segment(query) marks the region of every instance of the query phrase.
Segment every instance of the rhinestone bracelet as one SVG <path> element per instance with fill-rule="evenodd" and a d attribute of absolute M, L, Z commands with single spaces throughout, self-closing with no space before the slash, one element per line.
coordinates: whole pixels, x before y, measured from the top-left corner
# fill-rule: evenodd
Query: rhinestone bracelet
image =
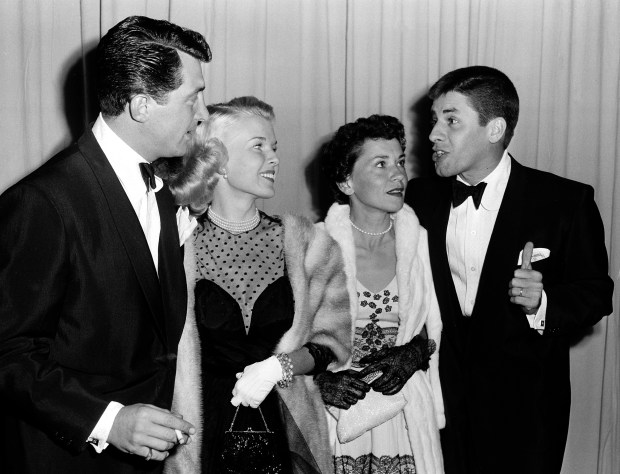
<path fill-rule="evenodd" d="M 291 360 L 288 354 L 284 353 L 279 353 L 276 357 L 280 364 L 281 364 L 283 376 L 281 380 L 277 382 L 278 386 L 281 388 L 287 388 L 293 380 L 293 365 Z"/>

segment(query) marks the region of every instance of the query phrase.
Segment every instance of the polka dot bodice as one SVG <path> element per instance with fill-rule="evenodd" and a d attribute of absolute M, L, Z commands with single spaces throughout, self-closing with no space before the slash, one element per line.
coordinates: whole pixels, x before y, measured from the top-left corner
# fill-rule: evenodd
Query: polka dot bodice
<path fill-rule="evenodd" d="M 215 283 L 236 300 L 242 312 L 246 334 L 251 326 L 253 306 L 259 296 L 267 287 L 285 274 L 285 268 L 283 246 L 283 229 L 280 220 L 268 216 L 261 212 L 261 221 L 255 229 L 241 234 L 232 234 L 218 227 L 207 219 L 202 222 L 202 226 L 197 231 L 196 247 L 197 269 L 196 280 L 206 279 Z"/>
<path fill-rule="evenodd" d="M 385 289 L 377 293 L 368 290 L 361 282 L 357 281 L 358 309 L 355 332 L 353 355 L 353 368 L 361 368 L 358 361 L 368 354 L 379 350 L 383 347 L 394 347 L 399 325 L 397 283 L 395 276 Z"/>

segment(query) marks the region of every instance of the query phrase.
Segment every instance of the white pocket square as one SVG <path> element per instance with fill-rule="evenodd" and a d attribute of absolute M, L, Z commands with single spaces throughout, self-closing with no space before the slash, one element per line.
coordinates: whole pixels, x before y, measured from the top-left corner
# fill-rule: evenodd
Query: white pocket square
<path fill-rule="evenodd" d="M 532 257 L 531 262 L 534 263 L 534 262 L 548 258 L 550 255 L 550 250 L 545 248 L 534 248 L 532 253 Z M 519 255 L 517 265 L 521 265 L 522 263 L 522 259 L 523 251 L 522 249 Z"/>

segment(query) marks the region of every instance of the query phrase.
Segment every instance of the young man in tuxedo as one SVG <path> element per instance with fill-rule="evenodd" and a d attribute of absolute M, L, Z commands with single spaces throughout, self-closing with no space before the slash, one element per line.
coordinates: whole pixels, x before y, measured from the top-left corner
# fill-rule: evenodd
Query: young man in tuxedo
<path fill-rule="evenodd" d="M 187 298 L 175 206 L 170 193 L 159 177 L 153 175 L 150 163 L 160 157 L 182 157 L 198 124 L 208 116 L 203 99 L 204 82 L 201 63 L 211 61 L 210 49 L 202 35 L 170 23 L 143 17 L 129 17 L 112 28 L 101 40 L 98 49 L 98 89 L 101 114 L 81 138 L 0 196 L 0 464 L 3 472 L 38 473 L 120 473 L 160 471 L 169 450 L 195 432 L 192 424 L 169 411 L 175 377 L 177 348 L 184 323 Z"/>
<path fill-rule="evenodd" d="M 495 473 L 548 474 L 560 472 L 568 428 L 570 401 L 569 360 L 570 335 L 611 313 L 613 283 L 609 277 L 603 227 L 592 187 L 520 165 L 506 150 L 518 121 L 519 99 L 513 84 L 503 73 L 490 67 L 474 66 L 455 70 L 442 77 L 430 90 L 434 126 L 429 138 L 433 143 L 433 159 L 437 178 L 410 180 L 406 199 L 428 231 L 432 270 L 444 326 L 440 354 L 440 375 L 445 403 L 447 423 L 441 435 L 446 474 Z"/>

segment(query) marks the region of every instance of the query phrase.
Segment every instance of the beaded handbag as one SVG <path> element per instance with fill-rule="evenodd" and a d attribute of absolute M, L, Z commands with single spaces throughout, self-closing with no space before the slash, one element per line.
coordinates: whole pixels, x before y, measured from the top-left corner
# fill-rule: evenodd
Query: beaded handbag
<path fill-rule="evenodd" d="M 341 410 L 337 423 L 337 436 L 340 443 L 346 443 L 357 438 L 367 431 L 382 424 L 395 416 L 404 409 L 407 403 L 402 391 L 388 396 L 374 390 L 370 390 L 363 399 L 359 400 L 347 410 Z M 369 384 L 383 374 L 378 371 L 369 374 L 361 380 Z"/>
<path fill-rule="evenodd" d="M 221 472 L 228 474 L 279 474 L 283 472 L 283 466 L 277 455 L 275 434 L 268 427 L 260 407 L 258 409 L 265 427 L 264 431 L 256 431 L 249 428 L 243 431 L 234 430 L 234 424 L 239 410 L 238 406 L 229 429 L 224 433 L 223 448 L 220 461 Z"/>

